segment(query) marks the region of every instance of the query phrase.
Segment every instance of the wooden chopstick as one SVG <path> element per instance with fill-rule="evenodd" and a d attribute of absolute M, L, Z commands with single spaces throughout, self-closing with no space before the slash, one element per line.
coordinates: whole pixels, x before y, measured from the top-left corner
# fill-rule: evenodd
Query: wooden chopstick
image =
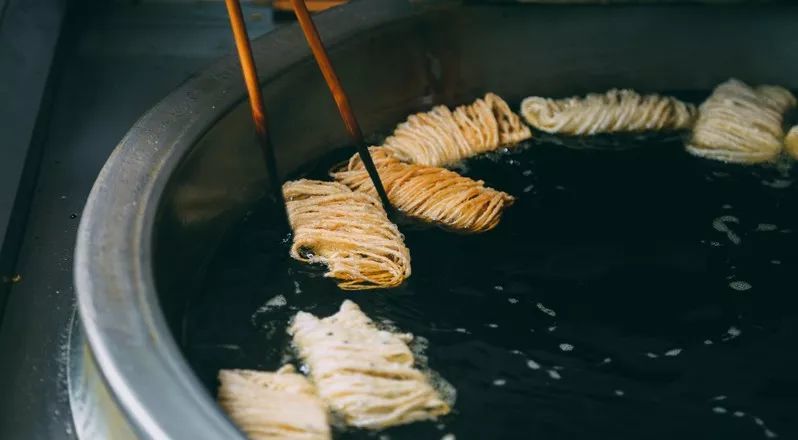
<path fill-rule="evenodd" d="M 267 117 L 251 47 L 239 0 L 225 0 L 237 51 L 248 95 L 257 138 L 265 163 L 269 180 L 273 190 L 275 199 L 280 205 L 284 215 L 285 225 L 289 225 L 285 208 L 285 202 L 279 177 L 277 173 L 276 158 L 267 125 Z"/>
<path fill-rule="evenodd" d="M 363 138 L 362 132 L 352 109 L 346 93 L 333 67 L 326 50 L 321 40 L 317 29 L 303 0 L 291 0 L 293 7 L 301 28 L 310 47 L 314 57 L 331 92 L 350 138 L 355 145 L 360 156 L 384 207 L 388 215 L 393 218 L 395 213 L 385 191 L 379 175 Z"/>

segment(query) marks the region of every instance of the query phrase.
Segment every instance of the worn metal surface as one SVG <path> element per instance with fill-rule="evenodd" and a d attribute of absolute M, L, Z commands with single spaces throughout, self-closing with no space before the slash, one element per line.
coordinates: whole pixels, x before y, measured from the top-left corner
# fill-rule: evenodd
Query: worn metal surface
<path fill-rule="evenodd" d="M 74 426 L 74 435 L 81 440 L 95 439 L 134 440 L 136 437 L 125 416 L 121 412 L 110 394 L 91 354 L 89 347 L 85 344 L 77 315 L 74 312 L 68 343 L 69 351 L 67 360 L 67 380 L 69 400 L 69 405 Z"/>

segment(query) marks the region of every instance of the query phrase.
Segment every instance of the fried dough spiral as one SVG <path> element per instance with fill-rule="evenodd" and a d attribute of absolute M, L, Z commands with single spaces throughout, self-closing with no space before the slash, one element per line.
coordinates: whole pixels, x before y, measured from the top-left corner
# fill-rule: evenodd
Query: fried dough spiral
<path fill-rule="evenodd" d="M 384 147 L 371 147 L 370 150 L 389 199 L 393 205 L 408 216 L 439 225 L 458 232 L 475 233 L 485 232 L 493 228 L 499 223 L 503 211 L 513 203 L 514 198 L 508 194 L 484 186 L 484 182 L 467 178 L 447 169 L 423 165 L 405 163 L 396 158 L 391 151 Z M 332 171 L 332 178 L 356 191 L 362 191 L 374 195 L 376 191 L 359 157 L 355 154 L 342 169 Z"/>
<path fill-rule="evenodd" d="M 643 96 L 632 90 L 612 89 L 602 94 L 592 93 L 583 97 L 574 97 L 563 99 L 552 99 L 532 96 L 524 99 L 521 105 L 521 113 L 528 123 L 536 128 L 549 133 L 561 133 L 573 135 L 592 135 L 600 133 L 633 132 L 688 129 L 692 125 L 696 111 L 693 105 L 682 102 L 675 98 L 653 94 Z"/>
<path fill-rule="evenodd" d="M 798 159 L 798 125 L 791 128 L 788 132 L 785 138 L 785 148 L 788 154 L 795 159 Z"/>
<path fill-rule="evenodd" d="M 328 440 L 332 438 L 328 421 L 327 407 L 317 394 L 315 387 L 303 376 L 297 373 L 291 365 L 286 365 L 275 372 L 267 372 L 251 370 L 221 370 L 218 376 L 220 384 L 218 391 L 218 402 L 235 424 L 252 440 Z"/>
<path fill-rule="evenodd" d="M 325 264 L 329 271 L 324 275 L 337 279 L 340 289 L 355 290 L 395 287 L 402 283 L 411 273 L 409 251 L 403 241 L 404 237 L 395 225 L 391 223 L 377 198 L 367 193 L 353 191 L 339 183 L 303 179 L 285 183 L 283 187 L 289 219 L 294 234 L 290 255 L 299 261 Z"/>
<path fill-rule="evenodd" d="M 493 93 L 487 93 L 484 98 L 477 99 L 474 103 L 460 106 L 451 111 L 446 106 L 437 106 L 427 112 L 410 115 L 405 122 L 400 123 L 391 136 L 386 139 L 383 146 L 394 152 L 397 158 L 406 162 L 432 166 L 447 166 L 481 153 L 492 151 L 504 145 L 514 144 L 531 137 L 531 131 L 522 122 L 519 116 L 512 112 L 504 100 Z"/>
<path fill-rule="evenodd" d="M 701 104 L 698 117 L 689 142 L 686 147 L 687 151 L 697 156 L 728 162 L 741 163 L 753 163 L 770 161 L 779 155 L 783 147 L 784 133 L 782 126 L 784 113 L 796 103 L 795 97 L 787 90 L 781 87 L 765 85 L 755 89 L 736 79 L 731 79 L 717 86 L 710 97 Z"/>
<path fill-rule="evenodd" d="M 378 329 L 353 301 L 345 300 L 336 314 L 321 319 L 309 313 L 299 311 L 288 329 L 299 354 L 308 367 L 310 376 L 317 386 L 320 395 L 339 416 L 350 426 L 371 429 L 380 429 L 416 421 L 433 419 L 450 411 L 450 406 L 432 386 L 425 374 L 414 366 L 415 358 L 407 344 L 412 340 L 412 335 L 395 333 Z"/>

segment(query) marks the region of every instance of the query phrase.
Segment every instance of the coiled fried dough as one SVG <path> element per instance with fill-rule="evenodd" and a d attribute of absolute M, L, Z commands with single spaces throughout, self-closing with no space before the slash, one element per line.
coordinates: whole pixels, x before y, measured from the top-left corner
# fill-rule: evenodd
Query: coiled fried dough
<path fill-rule="evenodd" d="M 798 125 L 791 127 L 785 138 L 785 149 L 793 158 L 798 159 Z"/>
<path fill-rule="evenodd" d="M 494 150 L 503 145 L 514 144 L 531 137 L 531 132 L 511 110 L 503 99 L 492 93 L 487 93 L 483 99 L 477 99 L 474 103 L 457 107 L 453 112 L 444 106 L 437 106 L 427 112 L 410 115 L 405 122 L 400 123 L 391 136 L 386 139 L 383 146 L 391 150 L 402 161 L 432 166 L 446 166 L 475 155 Z"/>
<path fill-rule="evenodd" d="M 390 150 L 384 147 L 371 147 L 370 151 L 389 199 L 392 204 L 408 216 L 440 225 L 446 228 L 461 232 L 474 233 L 484 232 L 493 228 L 499 223 L 503 210 L 512 204 L 514 200 L 511 195 L 484 186 L 484 182 L 467 178 L 447 169 L 423 165 L 405 163 L 397 159 Z M 332 177 L 355 191 L 362 191 L 375 195 L 376 191 L 359 157 L 355 154 L 346 166 L 331 173 Z"/>
<path fill-rule="evenodd" d="M 685 103 L 675 98 L 653 94 L 642 96 L 635 91 L 612 89 L 603 94 L 588 94 L 584 98 L 574 97 L 557 100 L 539 97 L 529 97 L 523 100 L 521 106 L 521 113 L 528 123 L 536 128 L 549 133 L 561 133 L 573 135 L 592 135 L 600 133 L 680 130 L 691 128 L 696 112 L 694 105 Z"/>
<path fill-rule="evenodd" d="M 409 251 L 403 241 L 403 236 L 395 225 L 391 223 L 377 198 L 364 192 L 355 192 L 340 183 L 301 179 L 285 183 L 283 187 L 289 220 L 294 233 L 290 255 L 299 261 L 325 264 L 329 271 L 324 275 L 336 279 L 340 288 L 347 290 L 357 290 L 394 287 L 411 275 Z"/>
<path fill-rule="evenodd" d="M 784 137 L 782 125 L 784 112 L 796 104 L 795 97 L 786 89 L 776 86 L 760 86 L 755 89 L 736 79 L 731 79 L 716 87 L 712 94 L 699 108 L 699 115 L 690 140 L 686 147 L 687 151 L 697 156 L 728 162 L 743 163 L 754 163 L 768 161 L 778 156 L 782 148 Z"/>
<path fill-rule="evenodd" d="M 219 377 L 218 401 L 220 405 L 238 427 L 252 440 L 330 440 L 331 436 L 326 405 L 317 395 L 316 389 L 304 376 L 297 374 L 292 366 L 286 364 L 275 373 L 250 370 L 220 370 Z"/>
<path fill-rule="evenodd" d="M 345 300 L 336 314 L 322 319 L 305 312 L 299 312 L 294 318 L 289 330 L 300 356 L 309 368 L 309 375 L 315 383 L 322 399 L 351 426 L 370 429 L 379 429 L 421 420 L 433 419 L 450 411 L 450 407 L 430 384 L 426 376 L 414 366 L 415 359 L 407 344 L 413 337 L 409 334 L 398 334 L 378 329 L 353 301 Z"/>
<path fill-rule="evenodd" d="M 484 100 L 489 107 L 497 122 L 499 133 L 499 145 L 503 145 L 514 144 L 530 138 L 532 136 L 531 131 L 522 121 L 520 117 L 512 111 L 506 102 L 499 96 L 493 93 L 489 93 L 485 95 Z"/>

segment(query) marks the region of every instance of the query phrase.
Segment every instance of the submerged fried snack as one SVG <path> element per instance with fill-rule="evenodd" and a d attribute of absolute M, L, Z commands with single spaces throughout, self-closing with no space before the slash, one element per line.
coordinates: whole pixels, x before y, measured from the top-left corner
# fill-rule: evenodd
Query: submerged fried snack
<path fill-rule="evenodd" d="M 785 149 L 793 158 L 798 159 L 798 125 L 791 127 L 785 138 Z"/>
<path fill-rule="evenodd" d="M 398 334 L 378 329 L 354 302 L 345 300 L 336 314 L 322 319 L 305 312 L 299 312 L 294 318 L 289 330 L 299 354 L 309 368 L 309 375 L 316 385 L 322 399 L 351 426 L 370 429 L 379 429 L 416 421 L 433 419 L 450 411 L 450 407 L 432 386 L 424 373 L 414 367 L 415 359 L 407 344 L 413 337 L 409 334 Z"/>
<path fill-rule="evenodd" d="M 786 89 L 776 86 L 760 86 L 755 89 L 736 79 L 731 79 L 716 87 L 711 96 L 700 106 L 699 115 L 690 140 L 686 147 L 687 151 L 697 156 L 728 162 L 743 163 L 752 163 L 768 161 L 779 155 L 784 139 L 784 133 L 782 127 L 784 113 L 796 103 L 795 97 Z"/>
<path fill-rule="evenodd" d="M 398 125 L 393 134 L 386 139 L 383 146 L 394 152 L 397 158 L 403 161 L 432 166 L 445 166 L 484 152 L 492 151 L 503 145 L 514 144 L 531 137 L 531 132 L 511 110 L 503 99 L 492 93 L 487 93 L 483 99 L 477 99 L 474 103 L 457 107 L 453 112 L 444 106 L 437 106 L 427 112 L 410 115 L 406 121 Z"/>
<path fill-rule="evenodd" d="M 275 373 L 250 370 L 220 370 L 219 377 L 218 402 L 236 425 L 252 440 L 290 439 L 295 440 L 329 440 L 331 436 L 326 405 L 317 395 L 316 389 L 304 376 L 297 374 L 292 366 L 286 364 Z"/>
<path fill-rule="evenodd" d="M 528 97 L 523 100 L 521 106 L 521 113 L 528 123 L 534 127 L 549 133 L 561 133 L 573 135 L 592 135 L 600 133 L 680 130 L 691 128 L 696 112 L 694 105 L 685 103 L 675 98 L 653 94 L 643 96 L 632 90 L 612 89 L 603 94 L 590 93 L 583 98 L 575 97 L 557 100 L 539 97 Z"/>
<path fill-rule="evenodd" d="M 302 179 L 285 183 L 283 187 L 289 220 L 294 233 L 290 255 L 299 261 L 325 264 L 329 268 L 325 276 L 337 279 L 339 287 L 346 290 L 357 290 L 394 287 L 402 283 L 411 273 L 409 251 L 403 241 L 403 236 L 395 225 L 391 223 L 377 198 L 367 193 L 353 191 L 339 183 Z"/>
<path fill-rule="evenodd" d="M 390 150 L 384 147 L 371 147 L 370 151 L 389 199 L 394 206 L 408 216 L 461 232 L 476 233 L 488 231 L 498 224 L 504 209 L 513 204 L 514 198 L 508 194 L 485 186 L 483 181 L 477 181 L 443 168 L 405 163 L 397 159 Z M 356 155 L 351 158 L 346 166 L 331 173 L 332 177 L 354 190 L 376 195 L 376 191 L 359 157 Z"/>

